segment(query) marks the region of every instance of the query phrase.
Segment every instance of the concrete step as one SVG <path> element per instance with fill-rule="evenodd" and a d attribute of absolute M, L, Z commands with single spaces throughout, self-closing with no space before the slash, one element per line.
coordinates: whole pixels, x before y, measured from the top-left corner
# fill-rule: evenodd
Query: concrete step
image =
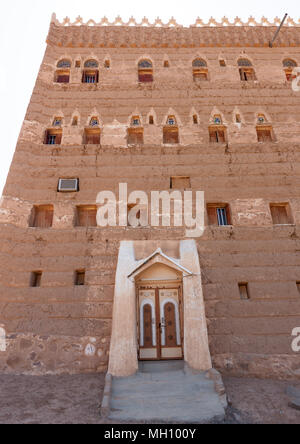
<path fill-rule="evenodd" d="M 225 416 L 225 411 L 221 401 L 215 390 L 214 382 L 203 372 L 186 371 L 183 361 L 166 361 L 164 362 L 147 362 L 140 364 L 141 371 L 128 378 L 112 378 L 112 386 L 109 417 L 111 420 L 131 422 L 137 421 L 183 423 L 203 423 L 213 421 L 221 421 Z"/>
<path fill-rule="evenodd" d="M 184 368 L 184 361 L 182 360 L 168 360 L 166 361 L 140 361 L 139 364 L 139 371 L 142 373 L 168 372 L 172 371 L 183 370 Z"/>

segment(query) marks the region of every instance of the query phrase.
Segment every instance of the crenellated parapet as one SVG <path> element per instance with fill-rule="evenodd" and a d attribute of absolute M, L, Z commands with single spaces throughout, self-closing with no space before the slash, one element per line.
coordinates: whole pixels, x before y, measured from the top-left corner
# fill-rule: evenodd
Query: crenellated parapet
<path fill-rule="evenodd" d="M 103 17 L 98 23 L 94 19 L 90 19 L 86 23 L 80 15 L 72 22 L 69 17 L 64 18 L 61 22 L 57 19 L 55 12 L 52 16 L 51 22 L 58 26 L 135 26 L 158 27 L 168 28 L 171 27 L 183 27 L 183 25 L 177 23 L 176 19 L 173 17 L 165 24 L 158 16 L 152 24 L 145 16 L 139 23 L 133 16 L 126 22 L 119 16 L 116 17 L 114 21 L 109 21 L 108 17 Z M 280 18 L 276 16 L 273 20 L 269 20 L 265 17 L 262 17 L 260 21 L 256 20 L 254 17 L 250 16 L 248 20 L 244 22 L 238 17 L 230 21 L 227 17 L 223 17 L 219 22 L 212 17 L 205 23 L 205 22 L 197 16 L 195 23 L 190 25 L 190 27 L 203 27 L 210 26 L 214 27 L 235 26 L 279 26 L 281 22 Z M 300 27 L 300 18 L 297 22 L 293 18 L 288 17 L 284 26 L 296 26 Z"/>
<path fill-rule="evenodd" d="M 246 23 L 237 17 L 232 22 L 225 17 L 219 22 L 212 18 L 206 23 L 198 17 L 193 25 L 185 27 L 177 23 L 173 17 L 165 24 L 158 18 L 152 23 L 145 17 L 139 23 L 132 17 L 126 23 L 119 16 L 112 22 L 105 17 L 98 22 L 91 20 L 84 22 L 80 16 L 74 22 L 67 17 L 61 23 L 53 13 L 47 41 L 50 45 L 63 47 L 118 48 L 183 48 L 206 47 L 268 47 L 281 21 L 277 16 L 272 22 L 263 17 L 259 23 L 251 16 Z M 286 21 L 274 44 L 275 47 L 294 47 L 300 45 L 300 19 L 296 21 L 289 17 Z"/>

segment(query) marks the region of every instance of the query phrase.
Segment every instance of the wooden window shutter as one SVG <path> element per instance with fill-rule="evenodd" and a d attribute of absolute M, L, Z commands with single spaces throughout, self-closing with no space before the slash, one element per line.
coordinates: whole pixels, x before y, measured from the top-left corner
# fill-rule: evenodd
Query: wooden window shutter
<path fill-rule="evenodd" d="M 178 144 L 179 142 L 179 135 L 178 128 L 176 127 L 165 127 L 163 130 L 163 143 L 166 144 Z"/>
<path fill-rule="evenodd" d="M 212 129 L 210 129 L 209 132 L 210 142 L 215 143 L 218 141 L 217 135 L 217 131 L 216 131 Z"/>
<path fill-rule="evenodd" d="M 69 83 L 69 77 L 70 79 L 69 75 L 58 75 L 57 79 L 57 83 Z"/>
<path fill-rule="evenodd" d="M 257 133 L 258 141 L 261 142 L 267 142 L 272 141 L 272 134 L 271 129 L 267 128 L 257 128 Z"/>
<path fill-rule="evenodd" d="M 225 143 L 225 132 L 222 130 L 218 130 L 217 132 L 218 142 L 223 143 Z"/>
<path fill-rule="evenodd" d="M 231 223 L 231 219 L 230 206 L 228 205 L 226 205 L 225 210 L 226 208 L 226 212 L 227 224 L 230 225 L 231 225 L 232 221 Z"/>
<path fill-rule="evenodd" d="M 142 128 L 134 129 L 136 128 L 129 128 L 128 131 L 128 144 L 131 145 L 141 145 L 144 143 L 143 130 Z"/>
<path fill-rule="evenodd" d="M 190 177 L 171 177 L 171 188 L 174 189 L 184 189 L 191 188 L 191 184 Z"/>
<path fill-rule="evenodd" d="M 246 283 L 240 283 L 239 286 L 240 298 L 243 300 L 247 300 L 249 299 L 249 295 L 248 284 Z"/>
<path fill-rule="evenodd" d="M 33 287 L 40 287 L 41 285 L 42 273 L 41 271 L 31 272 L 30 286 Z"/>
<path fill-rule="evenodd" d="M 217 226 L 218 224 L 217 210 L 215 206 L 210 206 L 210 204 L 207 208 L 208 220 L 210 225 L 214 225 Z"/>
<path fill-rule="evenodd" d="M 37 228 L 48 228 L 52 227 L 53 219 L 53 207 L 49 206 L 42 206 L 40 207 L 36 207 L 35 210 L 34 221 L 33 226 Z"/>
<path fill-rule="evenodd" d="M 97 226 L 97 222 L 96 218 L 97 214 L 97 208 L 93 206 L 94 207 L 78 207 L 78 226 L 85 227 L 95 227 Z"/>
<path fill-rule="evenodd" d="M 287 224 L 289 224 L 291 222 L 289 217 L 287 209 L 287 205 L 271 205 L 270 210 L 271 208 L 271 212 L 273 223 L 274 225 Z"/>
<path fill-rule="evenodd" d="M 139 82 L 144 83 L 154 82 L 153 81 L 153 74 L 151 73 L 139 73 Z"/>
<path fill-rule="evenodd" d="M 85 270 L 78 270 L 80 271 L 76 271 L 75 280 L 75 285 L 78 286 L 84 286 L 85 284 Z"/>
<path fill-rule="evenodd" d="M 100 144 L 100 129 L 87 129 L 85 130 L 84 139 L 84 143 L 87 144 Z"/>

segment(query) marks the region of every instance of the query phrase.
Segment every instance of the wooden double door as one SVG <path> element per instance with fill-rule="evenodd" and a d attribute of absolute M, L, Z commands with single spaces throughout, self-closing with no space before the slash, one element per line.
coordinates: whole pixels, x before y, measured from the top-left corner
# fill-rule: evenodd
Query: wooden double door
<path fill-rule="evenodd" d="M 138 288 L 138 327 L 139 349 L 139 360 L 166 360 L 183 359 L 183 322 L 182 309 L 181 286 L 174 288 L 144 288 L 142 287 Z"/>

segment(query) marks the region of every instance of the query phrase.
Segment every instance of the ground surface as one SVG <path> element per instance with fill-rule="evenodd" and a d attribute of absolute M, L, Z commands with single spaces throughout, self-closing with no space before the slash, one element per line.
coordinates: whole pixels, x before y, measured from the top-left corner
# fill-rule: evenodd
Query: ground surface
<path fill-rule="evenodd" d="M 85 423 L 92 424 L 103 423 L 99 417 L 99 408 L 104 382 L 104 375 L 93 375 L 59 376 L 36 377 L 0 375 L 0 423 L 24 423 L 28 424 L 37 423 Z M 300 424 L 300 411 L 295 410 L 288 406 L 288 398 L 284 391 L 290 385 L 300 387 L 300 381 L 294 382 L 237 378 L 223 378 L 232 406 L 228 409 L 227 422 L 235 422 Z"/>
<path fill-rule="evenodd" d="M 183 361 L 158 361 L 156 362 L 144 362 L 140 364 L 140 371 L 134 375 L 126 378 L 113 378 L 112 385 L 111 412 L 109 416 L 110 420 L 129 422 L 136 421 L 172 423 L 206 423 L 213 420 L 223 421 L 225 416 L 225 410 L 216 391 L 214 382 L 206 376 L 206 372 L 200 372 L 194 371 L 185 366 Z"/>

